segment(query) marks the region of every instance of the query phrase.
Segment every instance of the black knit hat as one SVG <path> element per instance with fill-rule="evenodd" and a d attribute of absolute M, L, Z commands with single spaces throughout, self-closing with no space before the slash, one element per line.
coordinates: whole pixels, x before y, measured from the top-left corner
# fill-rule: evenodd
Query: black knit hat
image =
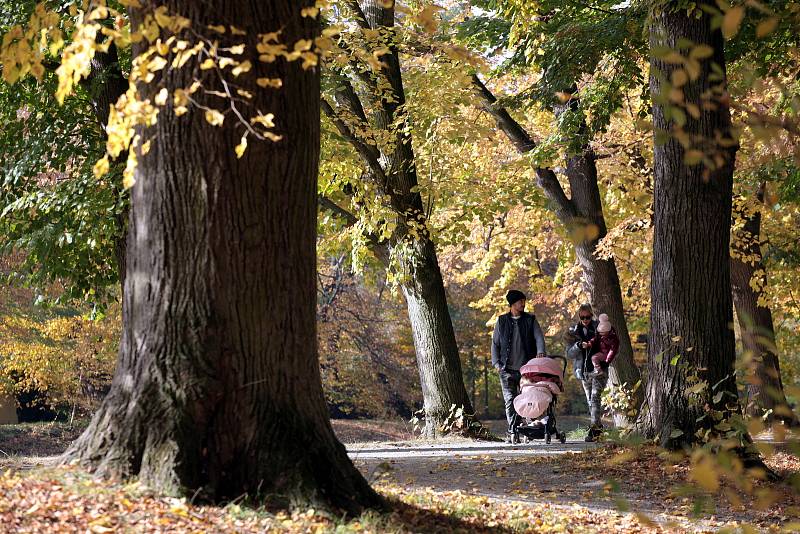
<path fill-rule="evenodd" d="M 513 289 L 507 292 L 506 299 L 510 306 L 520 300 L 527 299 L 524 293 L 518 290 Z"/>

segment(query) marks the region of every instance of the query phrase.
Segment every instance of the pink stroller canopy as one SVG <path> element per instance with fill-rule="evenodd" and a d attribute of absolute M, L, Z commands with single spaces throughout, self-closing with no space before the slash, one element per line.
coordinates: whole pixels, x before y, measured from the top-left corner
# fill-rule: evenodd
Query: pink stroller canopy
<path fill-rule="evenodd" d="M 548 374 L 556 376 L 563 381 L 563 366 L 560 360 L 547 357 L 538 357 L 532 359 L 525 365 L 520 368 L 521 375 L 532 374 Z"/>

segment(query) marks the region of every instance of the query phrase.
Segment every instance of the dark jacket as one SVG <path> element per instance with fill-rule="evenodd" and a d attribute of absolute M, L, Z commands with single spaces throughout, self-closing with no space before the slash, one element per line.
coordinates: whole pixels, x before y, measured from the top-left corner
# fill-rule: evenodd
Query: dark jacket
<path fill-rule="evenodd" d="M 599 323 L 597 320 L 592 320 L 587 326 L 587 334 L 584 334 L 582 322 L 579 322 L 569 328 L 566 338 L 568 350 L 577 343 L 592 341 L 596 334 L 596 329 Z"/>
<path fill-rule="evenodd" d="M 593 355 L 597 353 L 603 354 L 605 361 L 610 364 L 619 352 L 619 340 L 615 329 L 612 327 L 609 333 L 604 338 L 598 332 L 592 340 L 591 353 Z"/>
<path fill-rule="evenodd" d="M 499 316 L 493 335 L 491 353 L 492 365 L 496 367 L 500 365 L 504 369 L 508 361 L 511 351 L 513 331 L 511 312 Z M 518 319 L 523 350 L 527 356 L 532 358 L 538 354 L 546 354 L 544 335 L 534 315 L 523 312 L 522 316 Z"/>
<path fill-rule="evenodd" d="M 592 348 L 584 349 L 579 344 L 583 342 L 590 342 L 594 339 L 599 321 L 593 319 L 587 326 L 587 335 L 583 331 L 583 325 L 581 321 L 570 327 L 565 337 L 567 352 L 567 356 L 573 360 L 577 376 L 581 379 L 585 373 L 593 371 L 593 365 L 589 357 Z"/>

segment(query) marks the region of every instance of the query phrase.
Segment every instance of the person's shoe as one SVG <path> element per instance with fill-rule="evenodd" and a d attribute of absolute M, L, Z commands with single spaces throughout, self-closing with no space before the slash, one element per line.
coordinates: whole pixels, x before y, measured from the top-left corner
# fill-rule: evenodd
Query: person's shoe
<path fill-rule="evenodd" d="M 585 442 L 596 442 L 602 433 L 602 429 L 592 425 L 589 429 L 585 438 Z"/>
<path fill-rule="evenodd" d="M 505 441 L 507 443 L 513 443 L 513 433 L 508 431 L 506 432 Z"/>

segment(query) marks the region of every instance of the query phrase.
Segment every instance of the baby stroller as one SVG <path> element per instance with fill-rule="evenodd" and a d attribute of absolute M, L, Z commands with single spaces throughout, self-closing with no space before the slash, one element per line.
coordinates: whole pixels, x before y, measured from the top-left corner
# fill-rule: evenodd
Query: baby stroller
<path fill-rule="evenodd" d="M 519 443 L 521 435 L 526 442 L 535 439 L 544 439 L 548 445 L 554 435 L 562 443 L 566 443 L 566 433 L 558 431 L 556 424 L 555 407 L 558 397 L 563 390 L 563 378 L 566 371 L 567 361 L 563 356 L 546 356 L 532 359 L 520 369 L 521 377 L 521 392 L 514 400 L 515 415 L 511 425 L 512 443 Z"/>

